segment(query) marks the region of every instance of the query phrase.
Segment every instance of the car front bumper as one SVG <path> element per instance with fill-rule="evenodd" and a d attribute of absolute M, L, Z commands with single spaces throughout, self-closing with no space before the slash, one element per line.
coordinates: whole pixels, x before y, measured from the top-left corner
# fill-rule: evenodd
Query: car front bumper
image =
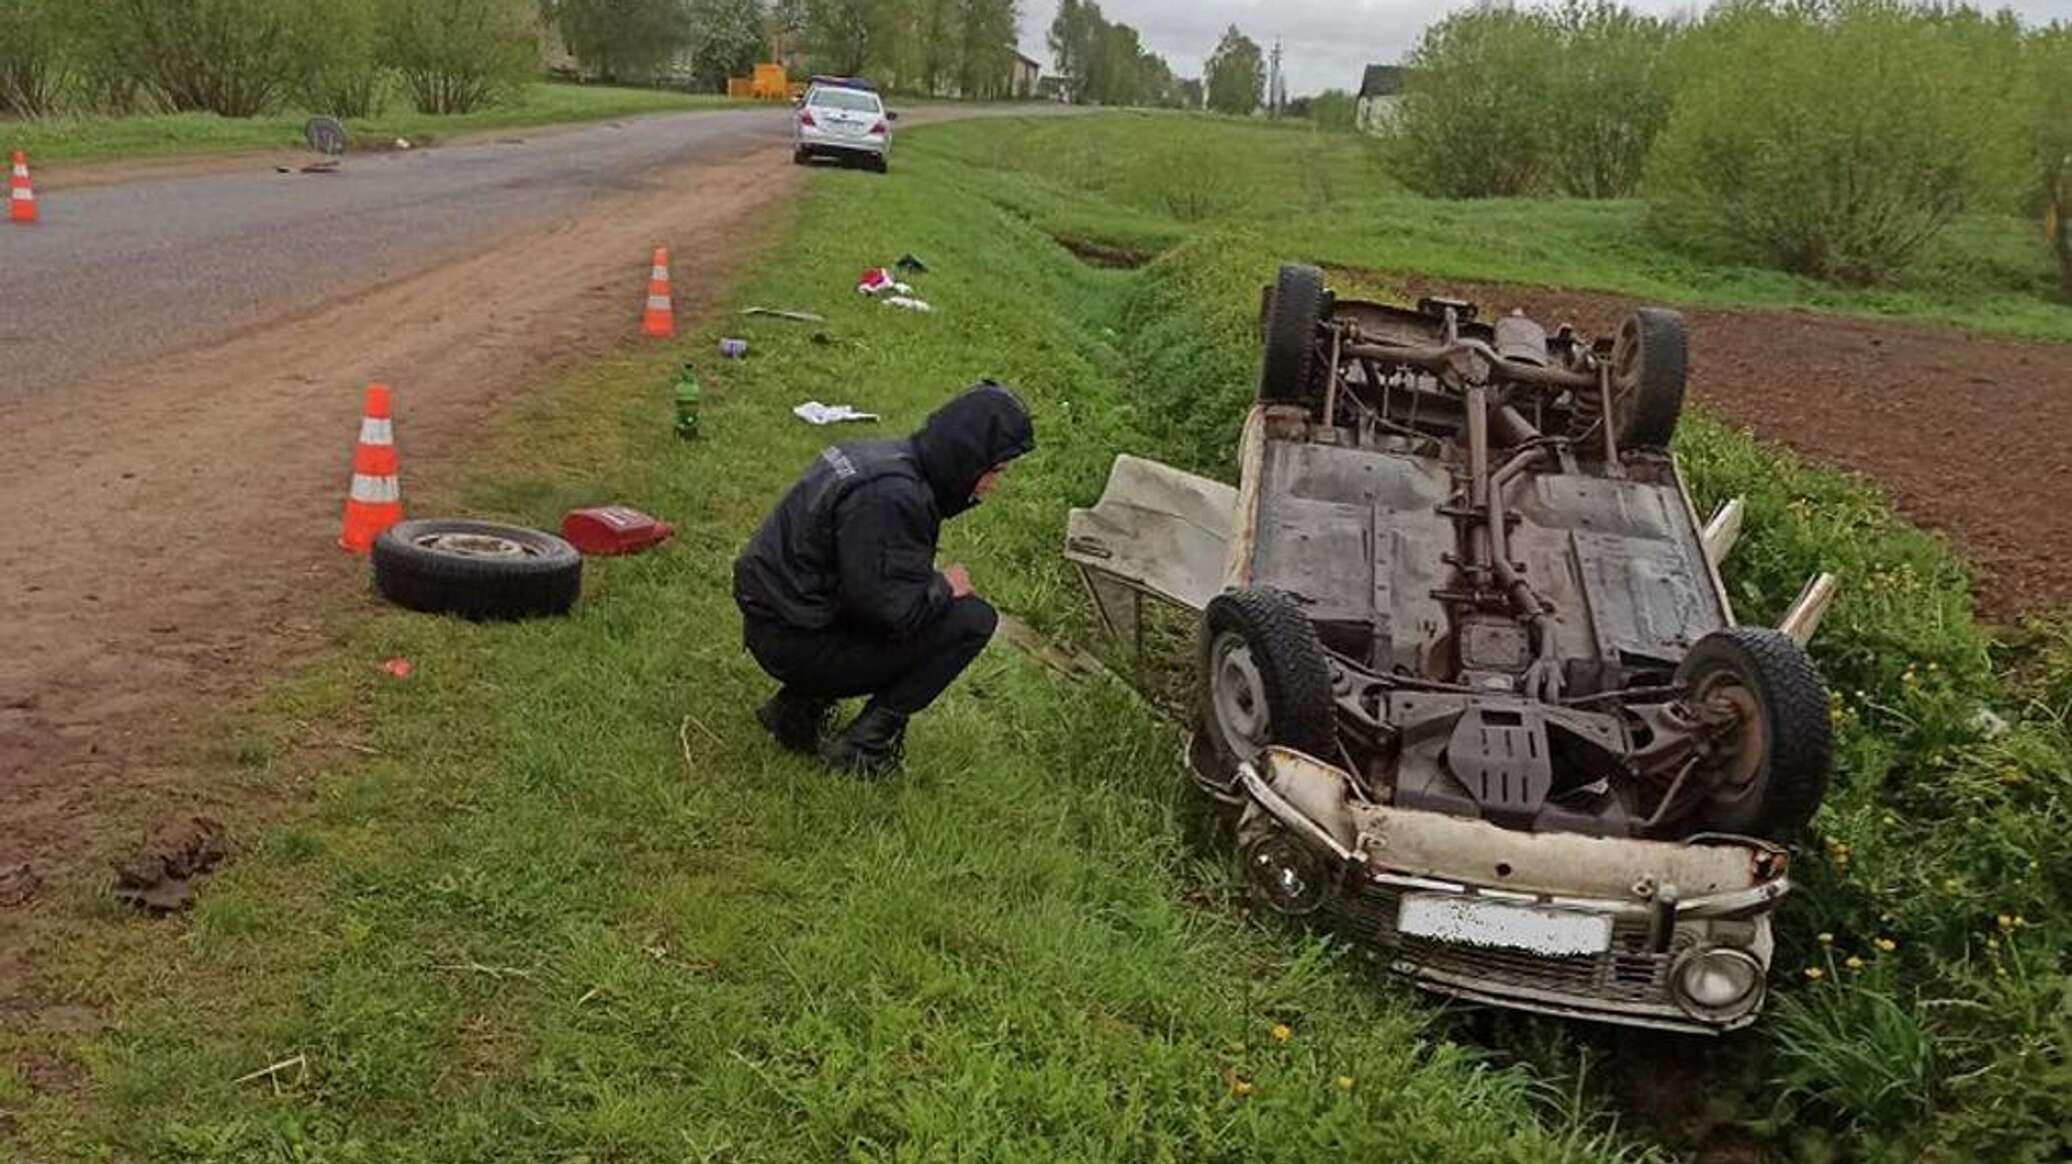
<path fill-rule="evenodd" d="M 1258 767 L 1241 768 L 1238 788 L 1247 804 L 1245 833 L 1270 843 L 1246 842 L 1256 875 L 1315 883 L 1316 891 L 1296 904 L 1326 916 L 1388 969 L 1430 990 L 1478 1002 L 1625 1025 L 1714 1034 L 1747 1026 L 1760 1013 L 1772 950 L 1771 913 L 1789 889 L 1782 849 L 1748 838 L 1712 837 L 1676 842 L 1514 831 L 1480 821 L 1362 802 L 1345 794 L 1350 781 L 1342 769 L 1279 747 Z M 1686 989 L 1697 960 L 1732 964 L 1752 985 L 1726 1005 L 1709 1005 Z M 1579 925 L 1593 936 L 1580 946 L 1558 932 Z M 1492 919 L 1434 925 L 1434 917 Z"/>

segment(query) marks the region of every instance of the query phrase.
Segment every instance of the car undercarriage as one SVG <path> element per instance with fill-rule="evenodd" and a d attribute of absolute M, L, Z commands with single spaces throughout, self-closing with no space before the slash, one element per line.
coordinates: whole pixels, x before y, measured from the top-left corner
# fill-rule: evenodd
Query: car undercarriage
<path fill-rule="evenodd" d="M 1679 315 L 1643 308 L 1602 340 L 1512 314 L 1485 322 L 1468 303 L 1429 298 L 1410 308 L 1333 297 L 1314 268 L 1286 267 L 1264 295 L 1259 393 L 1241 434 L 1237 488 L 1123 457 L 1099 506 L 1074 512 L 1067 546 L 1110 629 L 1133 636 L 1146 594 L 1200 612 L 1199 722 L 1188 762 L 1200 791 L 1237 814 L 1241 863 L 1260 900 L 1283 914 L 1329 917 L 1390 954 L 1390 965 L 1439 990 L 1512 1005 L 1655 1025 L 1717 1031 L 1753 1019 L 1768 958 L 1768 912 L 1787 888 L 1785 848 L 1818 807 L 1830 762 L 1828 704 L 1804 645 L 1835 589 L 1829 577 L 1810 584 L 1778 629 L 1737 625 L 1719 571 L 1739 509 L 1701 526 L 1669 446 L 1682 407 L 1688 347 Z M 1709 1003 L 1676 986 L 1692 975 L 1714 984 Z M 1412 862 L 1385 838 L 1419 837 Z M 1618 885 L 1600 884 L 1595 868 L 1622 869 Z"/>

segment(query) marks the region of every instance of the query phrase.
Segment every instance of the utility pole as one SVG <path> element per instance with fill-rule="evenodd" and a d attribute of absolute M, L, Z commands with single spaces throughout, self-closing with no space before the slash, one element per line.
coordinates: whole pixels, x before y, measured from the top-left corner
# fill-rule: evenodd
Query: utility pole
<path fill-rule="evenodd" d="M 1285 89 L 1282 67 L 1283 49 L 1281 40 L 1277 37 L 1270 55 L 1270 68 L 1267 98 L 1269 119 L 1278 119 L 1281 115 L 1285 102 Z"/>

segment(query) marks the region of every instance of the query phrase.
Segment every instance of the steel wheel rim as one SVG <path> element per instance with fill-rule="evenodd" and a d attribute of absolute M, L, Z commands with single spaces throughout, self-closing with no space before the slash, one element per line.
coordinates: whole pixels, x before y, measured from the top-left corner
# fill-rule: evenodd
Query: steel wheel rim
<path fill-rule="evenodd" d="M 1270 719 L 1264 680 L 1243 637 L 1235 631 L 1224 631 L 1213 642 L 1210 675 L 1210 703 L 1217 730 L 1229 751 L 1243 760 L 1258 755 L 1267 741 Z"/>
<path fill-rule="evenodd" d="M 415 539 L 415 544 L 422 548 L 451 556 L 481 559 L 519 559 L 537 556 L 538 550 L 512 539 L 491 534 L 448 532 L 423 535 Z"/>

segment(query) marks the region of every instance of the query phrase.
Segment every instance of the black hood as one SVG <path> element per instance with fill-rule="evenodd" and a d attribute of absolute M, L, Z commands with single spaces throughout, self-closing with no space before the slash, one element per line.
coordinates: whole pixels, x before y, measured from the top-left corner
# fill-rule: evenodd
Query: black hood
<path fill-rule="evenodd" d="M 951 518 L 976 504 L 973 492 L 980 478 L 988 471 L 1035 449 L 1033 422 L 1025 406 L 1010 388 L 986 380 L 959 394 L 933 413 L 911 440 L 942 517 Z"/>

